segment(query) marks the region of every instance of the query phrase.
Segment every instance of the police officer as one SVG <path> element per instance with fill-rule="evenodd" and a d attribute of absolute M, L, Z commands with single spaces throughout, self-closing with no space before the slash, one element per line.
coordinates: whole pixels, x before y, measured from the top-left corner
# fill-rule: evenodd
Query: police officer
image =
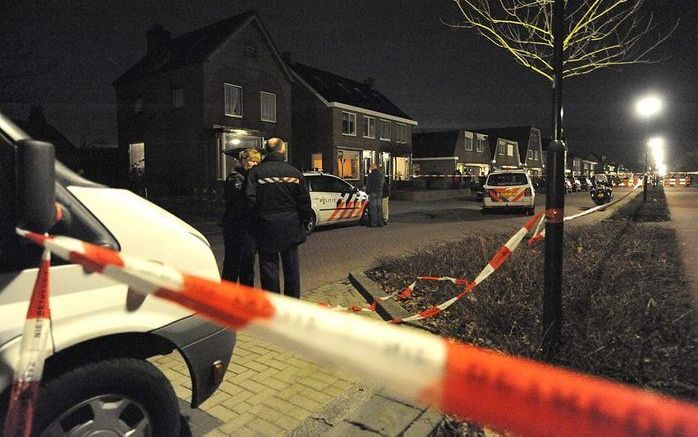
<path fill-rule="evenodd" d="M 256 249 L 255 240 L 250 229 L 250 223 L 251 219 L 245 194 L 246 180 L 249 170 L 261 161 L 261 153 L 255 149 L 245 149 L 239 153 L 240 164 L 227 176 L 225 184 L 225 209 L 222 221 L 225 249 L 225 256 L 223 266 L 222 278 L 231 281 L 238 281 L 243 285 L 254 286 L 254 266 Z"/>
<path fill-rule="evenodd" d="M 312 212 L 309 191 L 302 174 L 298 169 L 286 163 L 284 157 L 286 146 L 281 138 L 270 138 L 265 145 L 266 154 L 264 161 L 249 172 L 246 187 L 246 195 L 251 209 L 259 256 L 261 285 L 265 290 L 280 293 L 279 270 L 279 255 L 282 263 L 284 278 L 284 295 L 300 298 L 300 270 L 298 246 L 305 241 L 307 226 L 310 222 Z"/>

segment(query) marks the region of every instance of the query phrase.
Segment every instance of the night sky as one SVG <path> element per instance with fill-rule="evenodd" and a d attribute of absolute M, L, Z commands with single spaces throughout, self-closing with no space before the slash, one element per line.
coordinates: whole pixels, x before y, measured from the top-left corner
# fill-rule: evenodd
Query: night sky
<path fill-rule="evenodd" d="M 471 30 L 446 28 L 441 22 L 457 17 L 455 7 L 450 0 L 371 0 L 227 1 L 101 0 L 69 1 L 4 0 L 5 5 L 15 2 L 15 7 L 0 6 L 0 109 L 15 119 L 26 119 L 31 105 L 42 104 L 48 120 L 77 145 L 96 141 L 116 144 L 116 104 L 112 82 L 145 54 L 146 32 L 155 22 L 162 24 L 176 36 L 250 9 L 256 10 L 280 52 L 291 51 L 294 60 L 360 81 L 367 76 L 375 79 L 377 88 L 419 123 L 419 129 L 454 127 L 487 127 L 533 124 L 550 133 L 551 105 L 550 82 L 515 63 L 511 57 Z M 572 153 L 599 152 L 619 160 L 632 161 L 640 158 L 645 126 L 633 111 L 634 101 L 649 90 L 662 94 L 666 109 L 652 124 L 652 131 L 662 134 L 667 141 L 669 160 L 681 156 L 680 149 L 698 151 L 698 39 L 695 34 L 698 24 L 695 1 L 652 0 L 651 4 L 666 23 L 680 16 L 680 26 L 670 41 L 659 47 L 657 54 L 671 57 L 661 64 L 628 66 L 620 70 L 605 70 L 565 81 L 565 123 L 567 143 Z M 20 60 L 8 59 L 20 49 Z"/>

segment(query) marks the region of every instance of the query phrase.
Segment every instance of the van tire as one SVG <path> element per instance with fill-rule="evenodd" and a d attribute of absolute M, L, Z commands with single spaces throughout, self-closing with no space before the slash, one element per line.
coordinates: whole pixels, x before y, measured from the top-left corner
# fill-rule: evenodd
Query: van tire
<path fill-rule="evenodd" d="M 530 216 L 534 215 L 535 211 L 535 209 L 533 208 L 529 208 L 526 210 L 526 214 Z"/>
<path fill-rule="evenodd" d="M 165 376 L 152 364 L 144 360 L 129 358 L 118 358 L 90 363 L 68 371 L 46 382 L 40 389 L 32 435 L 41 435 L 61 417 L 75 407 L 84 404 L 73 414 L 64 418 L 74 426 L 73 416 L 82 416 L 81 420 L 87 420 L 82 413 L 90 410 L 89 400 L 113 394 L 115 399 L 129 401 L 123 415 L 119 415 L 118 419 L 140 421 L 141 416 L 146 413 L 151 436 L 178 436 L 180 432 L 180 416 L 177 398 L 171 385 Z"/>

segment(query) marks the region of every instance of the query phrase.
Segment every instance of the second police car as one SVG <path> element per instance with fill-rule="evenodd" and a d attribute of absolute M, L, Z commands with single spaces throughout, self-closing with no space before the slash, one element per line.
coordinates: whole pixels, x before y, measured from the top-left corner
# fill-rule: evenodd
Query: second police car
<path fill-rule="evenodd" d="M 316 171 L 307 171 L 303 173 L 309 187 L 313 213 L 312 220 L 308 227 L 308 232 L 312 232 L 315 227 L 325 225 L 337 223 L 358 223 L 363 215 L 368 203 L 368 195 L 340 178 L 332 175 Z"/>

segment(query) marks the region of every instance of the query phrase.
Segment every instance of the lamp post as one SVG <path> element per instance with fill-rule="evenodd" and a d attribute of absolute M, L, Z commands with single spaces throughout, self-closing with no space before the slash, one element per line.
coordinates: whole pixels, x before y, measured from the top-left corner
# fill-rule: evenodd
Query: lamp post
<path fill-rule="evenodd" d="M 650 95 L 639 99 L 636 104 L 636 112 L 645 118 L 645 129 L 646 127 L 645 135 L 649 145 L 649 118 L 659 112 L 662 108 L 662 102 L 660 98 L 654 95 Z M 645 201 L 647 196 L 647 183 L 648 161 L 648 155 L 647 151 L 648 147 L 644 147 L 645 157 L 645 165 L 643 183 L 643 201 Z"/>

